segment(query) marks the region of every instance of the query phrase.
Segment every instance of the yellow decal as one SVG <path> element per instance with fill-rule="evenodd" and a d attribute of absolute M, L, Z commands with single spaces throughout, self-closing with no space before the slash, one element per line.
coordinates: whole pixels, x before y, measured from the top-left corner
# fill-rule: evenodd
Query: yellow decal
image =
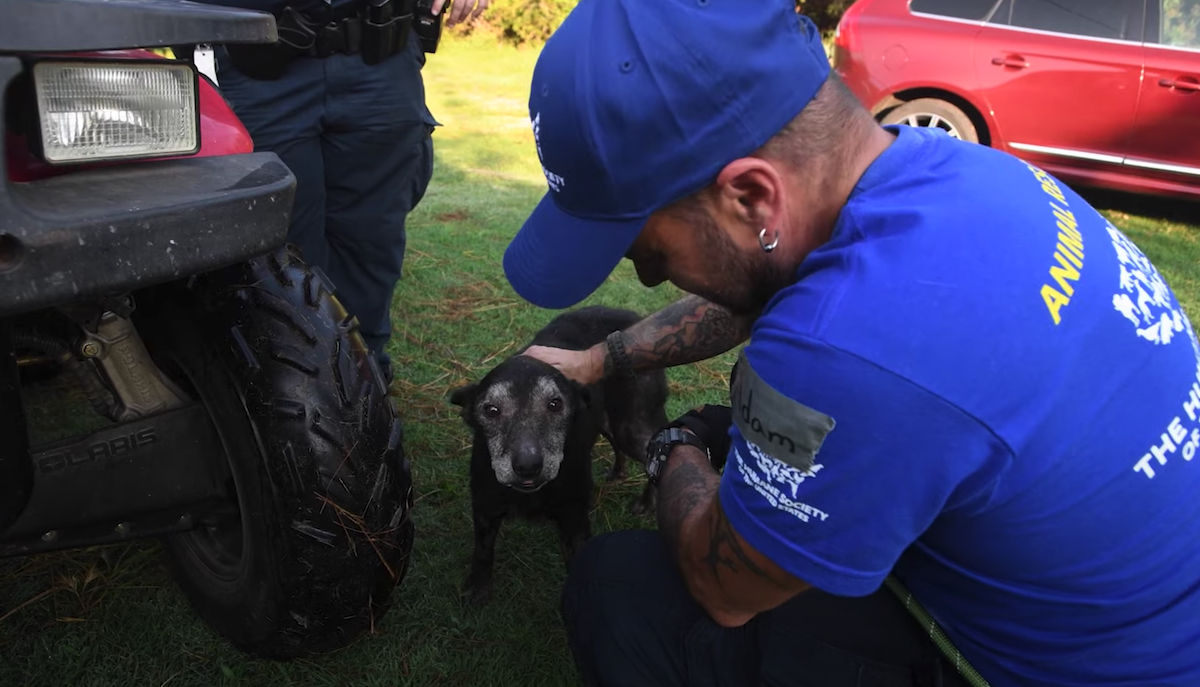
<path fill-rule="evenodd" d="M 1052 256 L 1054 263 L 1049 268 L 1050 280 L 1041 287 L 1041 295 L 1055 326 L 1062 322 L 1062 309 L 1068 305 L 1075 292 L 1075 284 L 1080 280 L 1084 262 L 1083 236 L 1078 229 L 1078 221 L 1070 210 L 1060 186 L 1046 172 L 1026 163 L 1040 183 L 1043 191 L 1051 197 L 1050 205 L 1058 232 L 1056 248 Z"/>

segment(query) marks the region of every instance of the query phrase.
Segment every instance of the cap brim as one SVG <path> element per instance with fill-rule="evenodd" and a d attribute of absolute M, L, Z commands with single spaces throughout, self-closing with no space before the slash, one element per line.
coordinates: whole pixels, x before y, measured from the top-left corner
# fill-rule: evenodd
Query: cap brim
<path fill-rule="evenodd" d="M 546 194 L 505 251 L 503 262 L 506 277 L 518 295 L 536 306 L 549 309 L 564 309 L 575 305 L 593 293 L 615 269 L 645 225 L 646 218 L 609 221 L 583 219 L 567 214 L 557 207 L 550 194 Z"/>

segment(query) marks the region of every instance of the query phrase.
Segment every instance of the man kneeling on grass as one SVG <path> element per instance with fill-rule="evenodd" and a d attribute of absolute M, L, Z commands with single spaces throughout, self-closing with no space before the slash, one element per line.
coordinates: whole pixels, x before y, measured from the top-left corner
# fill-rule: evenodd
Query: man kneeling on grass
<path fill-rule="evenodd" d="M 659 488 L 658 531 L 612 533 L 594 538 L 576 558 L 563 593 L 563 611 L 577 665 L 591 685 L 950 685 L 1200 685 L 1200 391 L 1197 338 L 1178 301 L 1143 252 L 1064 184 L 1012 156 L 929 129 L 879 126 L 830 71 L 816 28 L 786 0 L 582 0 L 542 51 L 531 86 L 530 115 L 550 190 L 505 254 L 506 275 L 520 296 L 546 308 L 567 308 L 586 298 L 626 256 L 648 287 L 668 280 L 692 295 L 589 351 L 531 350 L 582 383 L 633 370 L 690 363 L 747 344 L 731 377 L 731 407 L 692 412 L 651 442 L 649 471 Z"/>

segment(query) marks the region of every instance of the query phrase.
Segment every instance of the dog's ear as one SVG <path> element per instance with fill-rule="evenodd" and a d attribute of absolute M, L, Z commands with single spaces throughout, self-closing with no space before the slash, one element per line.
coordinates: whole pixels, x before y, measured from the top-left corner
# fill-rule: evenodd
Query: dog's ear
<path fill-rule="evenodd" d="M 568 380 L 568 385 L 585 410 L 590 410 L 594 404 L 595 400 L 592 391 L 592 387 L 582 385 L 572 380 Z"/>
<path fill-rule="evenodd" d="M 468 417 L 473 404 L 478 387 L 476 383 L 469 383 L 452 390 L 448 397 L 449 403 L 461 407 L 460 416 L 464 417 Z"/>

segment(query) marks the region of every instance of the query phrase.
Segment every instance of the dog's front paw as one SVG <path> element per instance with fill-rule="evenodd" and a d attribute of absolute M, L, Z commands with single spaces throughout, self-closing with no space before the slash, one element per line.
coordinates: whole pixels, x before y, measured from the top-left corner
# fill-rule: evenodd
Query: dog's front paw
<path fill-rule="evenodd" d="M 627 472 L 624 466 L 618 463 L 614 463 L 613 467 L 605 473 L 605 481 L 610 482 L 619 482 L 625 479 L 627 475 Z"/>
<path fill-rule="evenodd" d="M 633 515 L 641 517 L 648 516 L 653 516 L 656 512 L 657 506 L 656 491 L 651 489 L 646 489 L 640 496 L 631 503 L 630 507 L 630 511 Z"/>
<path fill-rule="evenodd" d="M 489 571 L 476 569 L 470 572 L 461 585 L 460 599 L 471 606 L 480 606 L 487 603 L 491 598 L 493 589 L 492 576 Z"/>
<path fill-rule="evenodd" d="M 460 598 L 466 605 L 476 607 L 482 606 L 488 603 L 492 597 L 493 585 L 491 580 L 476 581 L 469 577 L 463 584 L 461 591 Z"/>

